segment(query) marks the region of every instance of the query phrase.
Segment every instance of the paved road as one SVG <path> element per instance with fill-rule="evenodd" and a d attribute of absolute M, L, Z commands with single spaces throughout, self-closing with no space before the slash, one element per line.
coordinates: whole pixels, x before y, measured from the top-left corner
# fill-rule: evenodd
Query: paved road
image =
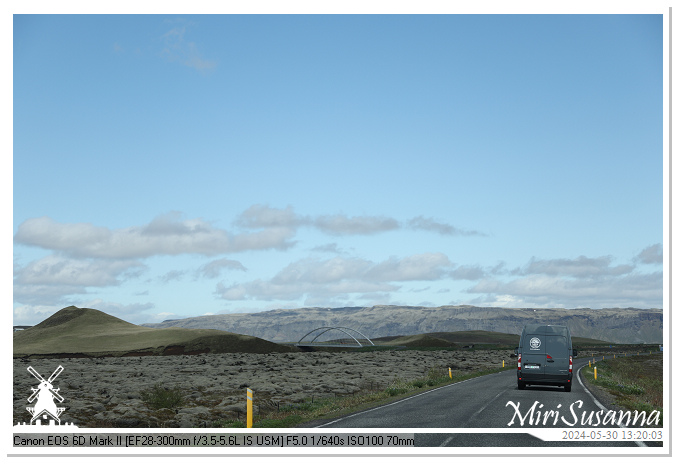
<path fill-rule="evenodd" d="M 516 372 L 512 370 L 476 378 L 442 387 L 386 405 L 326 422 L 318 427 L 345 428 L 405 428 L 409 429 L 426 428 L 496 428 L 523 429 L 539 427 L 568 428 L 563 419 L 570 423 L 576 422 L 576 429 L 595 428 L 596 418 L 592 418 L 589 426 L 587 420 L 591 413 L 600 412 L 602 407 L 574 376 L 572 392 L 565 392 L 562 387 L 530 386 L 523 390 L 517 390 Z M 645 446 L 639 442 L 609 442 L 579 441 L 547 442 L 527 434 L 518 433 L 496 434 L 456 434 L 418 433 L 416 431 L 416 446 Z M 574 373 L 588 363 L 589 359 L 574 360 Z M 547 411 L 559 412 L 555 426 L 553 414 L 545 424 L 543 420 Z M 533 425 L 530 424 L 529 410 L 534 404 Z M 577 415 L 577 420 L 572 416 L 571 407 Z M 599 425 L 604 428 L 613 428 L 609 425 Z M 520 415 L 524 418 L 523 426 Z M 583 425 L 583 411 L 585 416 Z"/>

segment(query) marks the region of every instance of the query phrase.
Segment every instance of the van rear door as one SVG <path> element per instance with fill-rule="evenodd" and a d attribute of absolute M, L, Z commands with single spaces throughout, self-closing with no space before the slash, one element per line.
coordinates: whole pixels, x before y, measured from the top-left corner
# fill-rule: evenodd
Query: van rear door
<path fill-rule="evenodd" d="M 531 378 L 535 380 L 543 379 L 545 374 L 546 355 L 545 352 L 545 342 L 546 336 L 541 334 L 524 334 L 521 352 L 522 358 L 522 373 L 527 378 Z"/>
<path fill-rule="evenodd" d="M 569 351 L 568 342 L 565 336 L 553 334 L 545 336 L 546 341 L 545 352 L 545 371 L 544 369 L 545 380 L 563 380 L 568 377 L 569 369 Z"/>

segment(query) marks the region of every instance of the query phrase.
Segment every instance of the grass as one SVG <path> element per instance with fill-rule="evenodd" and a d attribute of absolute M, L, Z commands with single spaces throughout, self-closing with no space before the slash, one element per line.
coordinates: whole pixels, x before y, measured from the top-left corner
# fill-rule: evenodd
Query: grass
<path fill-rule="evenodd" d="M 286 405 L 265 414 L 255 414 L 253 418 L 253 428 L 283 428 L 292 427 L 315 420 L 332 418 L 377 406 L 430 389 L 497 372 L 510 369 L 516 369 L 514 365 L 505 367 L 455 375 L 450 379 L 447 369 L 435 368 L 430 369 L 425 376 L 411 380 L 396 379 L 384 389 L 376 390 L 365 390 L 356 394 L 339 397 L 331 397 L 295 404 Z M 214 422 L 213 427 L 239 428 L 245 426 L 245 420 L 225 420 Z"/>
<path fill-rule="evenodd" d="M 184 401 L 182 391 L 179 387 L 168 388 L 159 383 L 149 389 L 141 391 L 140 394 L 142 401 L 147 404 L 148 407 L 155 410 L 162 409 L 175 409 L 182 405 Z"/>
<path fill-rule="evenodd" d="M 582 373 L 587 381 L 592 385 L 602 388 L 614 397 L 614 404 L 629 410 L 645 411 L 650 414 L 654 410 L 660 411 L 660 425 L 662 425 L 663 393 L 663 354 L 645 355 L 610 358 L 597 362 L 592 366 L 583 368 Z M 594 367 L 597 367 L 597 380 L 594 379 Z"/>

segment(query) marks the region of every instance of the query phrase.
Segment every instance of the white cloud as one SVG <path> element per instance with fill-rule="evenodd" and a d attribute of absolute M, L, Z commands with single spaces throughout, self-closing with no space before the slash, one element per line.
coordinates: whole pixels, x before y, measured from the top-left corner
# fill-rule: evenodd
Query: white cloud
<path fill-rule="evenodd" d="M 66 285 L 43 285 L 21 284 L 14 283 L 13 288 L 13 298 L 14 302 L 41 306 L 48 306 L 49 304 L 62 303 L 66 301 L 64 298 L 68 295 L 87 293 L 86 288 L 82 286 Z"/>
<path fill-rule="evenodd" d="M 181 220 L 178 212 L 156 217 L 147 225 L 112 230 L 86 223 L 66 224 L 59 223 L 47 217 L 28 219 L 20 225 L 14 239 L 16 243 L 62 252 L 74 257 L 129 259 L 136 259 L 159 255 L 197 254 L 209 256 L 248 250 L 277 249 L 286 249 L 294 245 L 290 240 L 295 231 L 287 228 L 273 228 L 258 232 L 233 235 L 224 230 L 216 228 L 209 223 L 201 219 Z"/>
<path fill-rule="evenodd" d="M 87 223 L 67 224 L 60 224 L 47 217 L 29 219 L 20 224 L 14 239 L 16 243 L 39 247 L 47 249 L 68 251 L 79 248 L 87 249 L 111 240 L 111 231 L 103 227 L 97 227 Z"/>
<path fill-rule="evenodd" d="M 453 270 L 449 274 L 452 279 L 457 280 L 477 280 L 481 279 L 486 276 L 487 272 L 483 270 L 483 268 L 477 265 L 463 265 L 457 267 Z"/>
<path fill-rule="evenodd" d="M 339 247 L 337 243 L 327 243 L 329 244 L 321 245 L 312 248 L 311 251 L 325 253 L 344 254 L 345 252 L 341 249 Z"/>
<path fill-rule="evenodd" d="M 308 221 L 294 212 L 291 206 L 281 209 L 272 208 L 266 205 L 257 204 L 250 207 L 238 216 L 235 222 L 239 226 L 247 228 L 267 228 L 271 227 L 296 228 L 303 224 L 307 223 Z"/>
<path fill-rule="evenodd" d="M 369 261 L 357 258 L 348 258 L 336 257 L 328 260 L 305 259 L 294 262 L 285 267 L 275 276 L 271 280 L 272 283 L 280 285 L 302 282 L 316 284 L 335 282 L 346 279 L 354 279 L 360 277 L 370 268 L 371 264 Z"/>
<path fill-rule="evenodd" d="M 185 38 L 188 29 L 186 25 L 181 25 L 173 28 L 161 36 L 162 49 L 160 54 L 166 60 L 170 62 L 176 62 L 195 69 L 199 71 L 206 71 L 215 68 L 217 63 L 213 60 L 205 59 L 200 52 L 196 43 Z"/>
<path fill-rule="evenodd" d="M 388 292 L 398 290 L 398 286 L 385 283 L 372 283 L 355 280 L 316 284 L 311 282 L 294 282 L 283 284 L 259 280 L 233 285 L 228 287 L 219 282 L 215 294 L 220 298 L 233 301 L 242 300 L 262 300 L 266 301 L 277 300 L 285 300 L 289 301 L 298 300 L 304 297 L 319 299 L 335 298 L 354 293 Z"/>
<path fill-rule="evenodd" d="M 49 317 L 67 305 L 62 306 L 48 305 L 35 305 L 30 304 L 13 307 L 13 325 L 28 325 L 30 326 L 35 325 Z"/>
<path fill-rule="evenodd" d="M 336 257 L 328 260 L 321 260 L 310 258 L 293 262 L 284 268 L 268 281 L 260 279 L 245 283 L 239 283 L 227 286 L 221 283 L 217 286 L 216 294 L 221 298 L 229 300 L 243 300 L 247 299 L 262 300 L 297 300 L 304 297 L 315 299 L 346 297 L 351 294 L 375 294 L 396 291 L 400 287 L 393 282 L 428 280 L 435 280 L 444 276 L 450 263 L 447 257 L 439 252 L 409 256 L 402 259 L 391 258 L 378 264 L 365 259 Z"/>
<path fill-rule="evenodd" d="M 223 269 L 228 269 L 241 271 L 245 272 L 247 270 L 243 264 L 238 261 L 232 260 L 225 258 L 221 258 L 223 259 L 214 260 L 204 265 L 199 268 L 197 274 L 203 277 L 210 278 L 218 278 Z"/>
<path fill-rule="evenodd" d="M 464 230 L 448 224 L 437 221 L 431 218 L 426 218 L 422 216 L 418 216 L 409 220 L 407 225 L 411 228 L 417 230 L 425 230 L 435 232 L 442 235 L 457 236 L 470 236 L 479 235 L 483 236 L 486 235 L 476 231 L 472 231 Z"/>
<path fill-rule="evenodd" d="M 313 221 L 314 226 L 326 233 L 332 235 L 369 235 L 399 229 L 400 227 L 398 221 L 392 218 L 380 216 L 366 216 L 350 217 L 340 214 L 336 215 L 320 216 Z"/>
<path fill-rule="evenodd" d="M 145 268 L 142 263 L 132 260 L 108 260 L 74 259 L 53 254 L 32 262 L 22 268 L 15 270 L 15 284 L 28 285 L 66 285 L 87 287 L 88 286 L 108 286 L 121 284 L 119 278 L 122 274 L 135 268 Z"/>
<path fill-rule="evenodd" d="M 337 236 L 360 235 L 371 235 L 390 231 L 404 229 L 403 224 L 394 218 L 379 215 L 361 216 L 348 216 L 344 214 L 322 215 L 316 217 L 299 215 L 289 205 L 284 209 L 273 208 L 266 205 L 257 204 L 252 206 L 239 215 L 235 222 L 239 226 L 252 229 L 276 227 L 296 229 L 303 226 L 312 227 L 330 235 Z M 407 226 L 412 229 L 429 231 L 445 235 L 469 236 L 474 235 L 485 235 L 479 232 L 463 230 L 447 224 L 420 216 L 407 221 Z"/>
<path fill-rule="evenodd" d="M 155 317 L 151 314 L 145 314 L 156 306 L 152 303 L 143 303 L 123 304 L 112 302 L 108 302 L 101 299 L 91 299 L 93 300 L 79 301 L 75 305 L 79 307 L 96 309 L 134 324 L 138 324 L 148 322 L 149 317 Z"/>
<path fill-rule="evenodd" d="M 410 256 L 402 259 L 398 259 L 393 257 L 381 263 L 374 265 L 365 275 L 366 279 L 372 281 L 418 281 L 422 280 L 427 281 L 438 280 L 443 277 L 445 273 L 452 264 L 444 253 L 426 253 Z"/>
<path fill-rule="evenodd" d="M 253 292 L 253 288 L 261 281 L 254 281 L 247 284 L 237 284 L 227 287 L 223 284 L 221 282 L 217 284 L 215 294 L 221 298 L 227 300 L 245 300 L 251 297 L 248 294 Z M 266 299 L 266 297 L 262 295 L 262 299 Z"/>
<path fill-rule="evenodd" d="M 296 242 L 289 240 L 295 235 L 295 230 L 283 227 L 277 227 L 275 228 L 269 228 L 258 232 L 239 234 L 234 236 L 231 242 L 231 247 L 223 252 L 237 252 L 249 250 L 263 250 L 268 249 L 285 250 L 294 246 Z"/>
<path fill-rule="evenodd" d="M 645 248 L 639 253 L 635 259 L 636 260 L 644 264 L 663 264 L 663 248 L 662 244 L 655 244 Z"/>
<path fill-rule="evenodd" d="M 468 293 L 485 295 L 484 301 L 496 301 L 501 300 L 519 302 L 524 306 L 583 307 L 597 308 L 618 306 L 625 307 L 662 307 L 662 272 L 647 274 L 634 273 L 622 276 L 611 275 L 595 278 L 576 278 L 548 275 L 533 275 L 512 280 L 506 282 L 492 279 L 485 279 L 465 291 Z"/>
<path fill-rule="evenodd" d="M 183 279 L 183 278 L 186 274 L 186 271 L 175 270 L 171 270 L 166 273 L 159 278 L 160 281 L 165 284 L 175 281 L 179 281 Z"/>
<path fill-rule="evenodd" d="M 67 303 L 66 296 L 70 295 L 87 294 L 87 287 L 103 287 L 120 285 L 124 280 L 133 277 L 146 268 L 142 263 L 132 260 L 107 260 L 75 259 L 57 255 L 50 255 L 29 263 L 23 267 L 15 267 L 14 287 L 13 292 L 14 301 L 33 305 L 46 306 L 57 303 Z"/>
<path fill-rule="evenodd" d="M 596 258 L 588 258 L 584 256 L 580 256 L 575 259 L 562 259 L 540 260 L 532 258 L 526 266 L 517 272 L 522 275 L 535 274 L 542 274 L 554 276 L 560 276 L 587 277 L 607 275 L 621 275 L 626 274 L 632 271 L 634 267 L 630 265 L 622 265 L 611 267 L 611 263 L 614 259 L 610 256 L 604 256 Z"/>
<path fill-rule="evenodd" d="M 580 256 L 574 259 L 540 259 L 532 258 L 527 264 L 508 273 L 504 272 L 504 263 L 497 267 L 497 272 L 490 271 L 478 283 L 466 289 L 466 293 L 482 295 L 469 303 L 524 307 L 589 307 L 593 308 L 619 306 L 624 307 L 662 307 L 662 293 L 663 277 L 662 272 L 646 273 L 638 272 L 633 264 L 612 265 L 614 259 L 610 256 L 591 258 Z M 649 246 L 633 260 L 638 261 L 645 255 L 651 262 L 659 251 Z M 491 278 L 501 274 L 520 277 L 512 279 Z"/>
<path fill-rule="evenodd" d="M 381 216 L 364 216 L 350 217 L 342 214 L 324 215 L 313 217 L 299 215 L 294 212 L 291 206 L 282 209 L 272 208 L 266 205 L 257 204 L 250 207 L 237 218 L 236 224 L 242 227 L 251 228 L 298 228 L 302 226 L 311 226 L 331 235 L 369 235 L 400 228 L 399 222 L 392 218 Z"/>

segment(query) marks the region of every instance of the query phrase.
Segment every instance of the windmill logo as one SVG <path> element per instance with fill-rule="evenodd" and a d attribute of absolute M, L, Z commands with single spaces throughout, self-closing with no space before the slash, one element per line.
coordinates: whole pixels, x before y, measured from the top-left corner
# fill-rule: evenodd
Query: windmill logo
<path fill-rule="evenodd" d="M 33 392 L 28 398 L 28 403 L 36 403 L 31 407 L 26 407 L 26 409 L 32 416 L 29 425 L 25 422 L 14 425 L 14 430 L 17 431 L 21 430 L 26 431 L 30 430 L 35 431 L 36 427 L 45 427 L 49 429 L 53 427 L 58 427 L 60 431 L 65 428 L 78 428 L 74 423 L 62 423 L 60 417 L 66 408 L 57 406 L 57 402 L 61 403 L 65 400 L 59 393 L 60 388 L 55 388 L 53 383 L 64 369 L 60 364 L 46 381 L 32 366 L 27 367 L 28 372 L 40 382 L 37 388 L 30 387 Z"/>
<path fill-rule="evenodd" d="M 53 382 L 64 369 L 60 364 L 59 366 L 46 381 L 31 365 L 27 369 L 40 383 L 37 388 L 30 388 L 33 392 L 28 399 L 29 404 L 37 398 L 36 404 L 32 407 L 27 407 L 26 410 L 32 414 L 31 425 L 41 425 L 41 419 L 49 419 L 49 425 L 62 425 L 59 416 L 65 411 L 65 407 L 57 407 L 55 400 L 61 403 L 65 399 L 58 393 L 60 388 L 54 388 Z"/>

